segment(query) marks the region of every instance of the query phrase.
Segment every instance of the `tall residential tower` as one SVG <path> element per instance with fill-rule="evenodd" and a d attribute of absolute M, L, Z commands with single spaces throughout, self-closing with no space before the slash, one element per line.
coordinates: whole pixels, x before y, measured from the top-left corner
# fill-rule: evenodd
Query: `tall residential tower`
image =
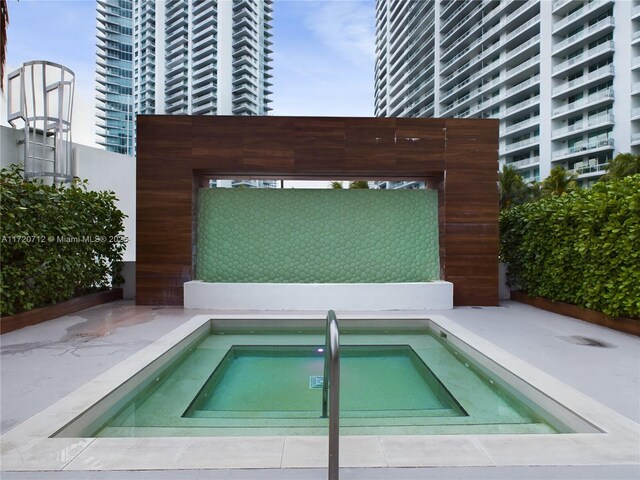
<path fill-rule="evenodd" d="M 550 1 L 450 0 L 418 1 L 376 0 L 376 54 L 375 107 L 377 116 L 464 117 L 500 119 L 500 163 L 515 166 L 527 180 L 546 178 L 553 167 L 559 165 L 578 174 L 583 183 L 588 183 L 603 174 L 610 159 L 618 152 L 640 153 L 640 0 L 558 0 Z"/>
<path fill-rule="evenodd" d="M 98 0 L 98 17 L 98 89 L 107 82 L 100 77 L 100 58 L 113 62 L 116 58 L 107 50 L 117 37 L 123 46 L 128 39 L 130 76 L 128 98 L 118 98 L 124 106 L 128 100 L 130 124 L 114 138 L 111 131 L 104 127 L 99 134 L 108 150 L 126 148 L 129 154 L 135 149 L 134 129 L 133 122 L 136 114 L 266 115 L 269 110 L 270 84 L 272 0 L 173 0 L 169 1 L 135 0 L 128 2 L 121 0 Z M 99 98 L 98 117 L 106 117 L 107 127 L 112 116 L 111 98 Z M 111 27 L 113 20 L 104 16 L 117 7 L 121 10 L 117 20 L 124 25 L 128 20 L 129 30 L 122 33 Z M 132 134 L 128 137 L 122 134 L 127 131 Z M 122 142 L 116 145 L 116 139 Z"/>

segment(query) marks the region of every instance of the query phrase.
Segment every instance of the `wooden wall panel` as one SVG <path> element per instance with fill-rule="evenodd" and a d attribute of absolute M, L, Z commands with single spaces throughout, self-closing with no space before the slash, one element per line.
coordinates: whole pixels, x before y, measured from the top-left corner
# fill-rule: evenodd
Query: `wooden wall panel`
<path fill-rule="evenodd" d="M 322 179 L 413 179 L 426 181 L 439 192 L 440 257 L 442 278 L 454 282 L 454 301 L 456 305 L 496 305 L 498 301 L 497 260 L 498 237 L 497 156 L 498 122 L 493 120 L 451 119 L 300 117 L 153 116 L 139 116 L 138 120 L 137 199 L 137 304 L 183 305 L 182 283 L 192 279 L 194 232 L 195 193 L 200 183 L 199 176 Z"/>
<path fill-rule="evenodd" d="M 498 305 L 498 230 L 497 221 L 498 215 L 497 156 L 498 120 L 480 121 L 466 119 L 451 120 L 446 119 L 447 142 L 445 157 L 446 181 L 444 189 L 441 216 L 444 216 L 444 234 L 441 239 L 441 261 L 444 265 L 444 279 L 454 283 L 454 305 Z"/>

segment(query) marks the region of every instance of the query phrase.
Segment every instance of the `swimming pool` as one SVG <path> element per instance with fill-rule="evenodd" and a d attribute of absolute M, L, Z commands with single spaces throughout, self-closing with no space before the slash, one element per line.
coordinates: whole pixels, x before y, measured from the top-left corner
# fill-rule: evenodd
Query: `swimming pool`
<path fill-rule="evenodd" d="M 256 434 L 255 427 L 243 425 L 244 433 L 235 426 L 215 429 L 224 433 L 198 435 L 198 428 L 192 428 L 181 436 L 170 436 L 170 428 L 147 436 L 130 436 L 141 427 L 126 426 L 128 436 L 105 436 L 108 422 L 129 409 L 135 397 L 164 383 L 165 376 L 217 329 L 220 334 L 211 339 L 219 349 L 219 359 L 207 368 L 185 397 L 180 417 L 184 415 L 193 401 L 208 388 L 203 388 L 236 339 L 262 334 L 271 339 L 269 344 L 318 347 L 316 332 L 324 327 L 324 314 L 258 313 L 198 315 L 36 415 L 1 436 L 2 470 L 20 471 L 67 470 L 127 470 L 269 468 L 281 469 L 327 467 L 327 438 L 326 434 L 288 433 Z M 638 465 L 639 425 L 467 330 L 445 316 L 413 312 L 388 312 L 383 313 L 340 315 L 343 338 L 355 339 L 375 324 L 376 335 L 389 340 L 388 345 L 407 345 L 419 355 L 420 347 L 413 340 L 429 338 L 460 359 L 459 368 L 476 370 L 484 386 L 498 383 L 504 394 L 516 397 L 543 424 L 555 431 L 547 433 L 480 433 L 436 434 L 439 425 L 342 427 L 340 442 L 340 467 L 498 466 L 555 465 Z M 465 400 L 454 383 L 450 385 L 434 363 L 427 365 L 467 414 L 475 394 Z M 275 342 L 283 330 L 289 330 L 290 338 Z M 307 335 L 315 337 L 306 345 L 298 342 Z M 358 417 L 348 415 L 343 421 L 357 421 Z M 468 417 L 462 415 L 451 419 L 461 421 Z"/>
<path fill-rule="evenodd" d="M 324 328 L 315 321 L 293 319 L 279 326 L 265 327 L 264 323 L 247 321 L 236 323 L 212 320 L 203 331 L 175 353 L 173 360 L 137 380 L 137 387 L 113 401 L 80 429 L 71 424 L 55 436 L 119 437 L 327 435 L 328 419 L 321 418 Z M 570 424 L 513 387 L 501 377 L 487 370 L 451 342 L 447 333 L 424 322 L 371 320 L 366 321 L 344 320 L 341 325 L 341 434 L 348 435 L 409 434 L 414 435 L 450 434 L 497 434 L 564 433 L 574 431 Z"/>

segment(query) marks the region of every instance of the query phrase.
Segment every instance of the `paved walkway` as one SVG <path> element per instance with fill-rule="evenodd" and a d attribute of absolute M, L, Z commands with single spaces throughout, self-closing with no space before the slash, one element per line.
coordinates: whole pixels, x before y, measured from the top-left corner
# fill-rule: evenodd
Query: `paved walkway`
<path fill-rule="evenodd" d="M 165 334 L 186 320 L 207 311 L 162 307 L 138 307 L 127 301 L 119 301 L 0 336 L 0 431 L 4 432 L 43 409 Z M 640 339 L 635 337 L 514 302 L 504 302 L 499 308 L 468 307 L 439 312 L 479 335 L 636 422 L 640 423 Z M 602 467 L 480 467 L 385 469 L 343 469 L 341 479 L 415 479 L 422 478 L 445 479 L 640 479 L 640 466 Z M 259 470 L 135 472 L 74 472 L 2 473 L 1 479 L 103 479 L 107 478 L 164 479 L 290 479 L 301 480 L 326 478 L 326 470 L 307 469 L 303 470 Z M 578 345 L 567 340 L 574 335 L 592 338 L 609 345 L 605 347 Z"/>

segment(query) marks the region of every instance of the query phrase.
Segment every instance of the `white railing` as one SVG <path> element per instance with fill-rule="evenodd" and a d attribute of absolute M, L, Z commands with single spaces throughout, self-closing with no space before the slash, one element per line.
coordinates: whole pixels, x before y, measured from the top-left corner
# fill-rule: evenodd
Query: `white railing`
<path fill-rule="evenodd" d="M 609 16 L 599 21 L 595 24 L 580 32 L 557 43 L 553 48 L 553 52 L 554 54 L 559 51 L 568 46 L 597 31 L 605 26 L 609 25 L 613 26 L 615 22 L 613 16 Z"/>
<path fill-rule="evenodd" d="M 506 145 L 504 149 L 504 153 L 506 153 L 525 147 L 539 143 L 540 139 L 541 138 L 538 136 L 533 137 L 516 142 Z"/>
<path fill-rule="evenodd" d="M 577 11 L 567 16 L 560 20 L 554 25 L 552 34 L 553 33 L 570 24 L 579 18 L 594 10 L 598 8 L 603 4 L 608 2 L 610 0 L 595 0 L 581 8 Z"/>
<path fill-rule="evenodd" d="M 515 48 L 507 53 L 508 57 L 512 57 L 525 50 L 536 43 L 540 40 L 540 36 L 539 33 L 524 43 Z"/>
<path fill-rule="evenodd" d="M 567 173 L 580 175 L 590 173 L 603 172 L 608 170 L 609 162 L 598 164 L 597 159 L 591 159 L 593 160 L 582 162 L 576 162 L 573 169 L 567 171 L 569 172 Z M 594 163 L 589 163 L 595 161 Z"/>
<path fill-rule="evenodd" d="M 635 107 L 637 108 L 633 108 L 632 111 L 631 116 L 635 118 L 636 117 L 640 117 L 640 107 Z"/>
<path fill-rule="evenodd" d="M 530 105 L 538 103 L 540 99 L 539 95 L 536 96 L 523 101 L 509 107 L 505 110 L 505 115 L 508 115 L 523 108 L 530 106 Z"/>
<path fill-rule="evenodd" d="M 540 14 L 538 14 L 507 35 L 506 41 L 509 41 L 530 27 L 540 22 Z M 530 6 L 525 3 L 524 7 L 525 6 Z"/>
<path fill-rule="evenodd" d="M 606 65 L 596 70 L 557 87 L 552 90 L 552 95 L 556 95 L 572 88 L 579 85 L 582 85 L 587 82 L 605 75 L 614 74 L 614 65 Z"/>
<path fill-rule="evenodd" d="M 506 96 L 511 95 L 521 91 L 536 83 L 538 83 L 540 79 L 540 75 L 538 74 L 533 77 L 510 88 L 506 89 Z"/>
<path fill-rule="evenodd" d="M 614 145 L 614 140 L 611 138 L 596 142 L 592 142 L 585 145 L 571 147 L 557 151 L 552 153 L 552 158 L 556 159 L 562 157 L 569 155 L 586 154 L 591 151 L 607 147 L 612 148 Z"/>
<path fill-rule="evenodd" d="M 454 35 L 459 33 L 458 28 L 455 27 L 446 34 L 442 40 L 442 43 L 446 43 L 446 41 Z M 483 8 L 483 4 L 479 4 L 479 5 L 472 9 L 467 15 L 468 18 L 473 15 Z M 475 28 L 473 27 L 467 30 L 467 35 L 482 25 L 482 21 L 475 23 Z M 469 3 L 465 2 L 462 2 L 461 8 L 465 7 Z"/>
<path fill-rule="evenodd" d="M 552 138 L 554 138 L 582 130 L 584 130 L 601 126 L 612 123 L 614 123 L 614 117 L 611 113 L 606 115 L 601 115 L 597 117 L 592 117 L 585 121 L 577 123 L 552 131 Z"/>
<path fill-rule="evenodd" d="M 614 41 L 608 41 L 584 52 L 557 65 L 553 69 L 553 74 L 556 74 L 561 71 L 571 66 L 581 63 L 585 62 L 592 56 L 603 51 L 610 50 L 608 49 L 614 50 Z"/>
<path fill-rule="evenodd" d="M 552 11 L 554 12 L 563 6 L 571 2 L 573 0 L 554 0 L 552 6 Z"/>
<path fill-rule="evenodd" d="M 508 134 L 526 127 L 538 124 L 540 120 L 540 116 L 535 116 L 511 125 L 505 128 L 504 133 Z"/>
<path fill-rule="evenodd" d="M 614 92 L 612 89 L 608 89 L 592 94 L 587 97 L 557 108 L 553 109 L 552 116 L 559 115 L 566 112 L 573 111 L 577 109 L 595 102 L 599 101 L 603 99 L 614 99 Z"/>
<path fill-rule="evenodd" d="M 539 163 L 540 159 L 539 155 L 534 157 L 530 157 L 526 159 L 521 160 L 509 163 L 507 165 L 512 167 L 515 168 L 519 168 Z"/>
<path fill-rule="evenodd" d="M 636 16 L 640 15 L 640 5 L 636 5 L 632 10 L 632 18 L 636 17 Z"/>
<path fill-rule="evenodd" d="M 540 55 L 539 54 L 533 57 L 526 61 L 511 69 L 506 71 L 506 77 L 508 78 L 517 74 L 525 70 L 531 66 L 539 63 L 540 59 Z"/>

